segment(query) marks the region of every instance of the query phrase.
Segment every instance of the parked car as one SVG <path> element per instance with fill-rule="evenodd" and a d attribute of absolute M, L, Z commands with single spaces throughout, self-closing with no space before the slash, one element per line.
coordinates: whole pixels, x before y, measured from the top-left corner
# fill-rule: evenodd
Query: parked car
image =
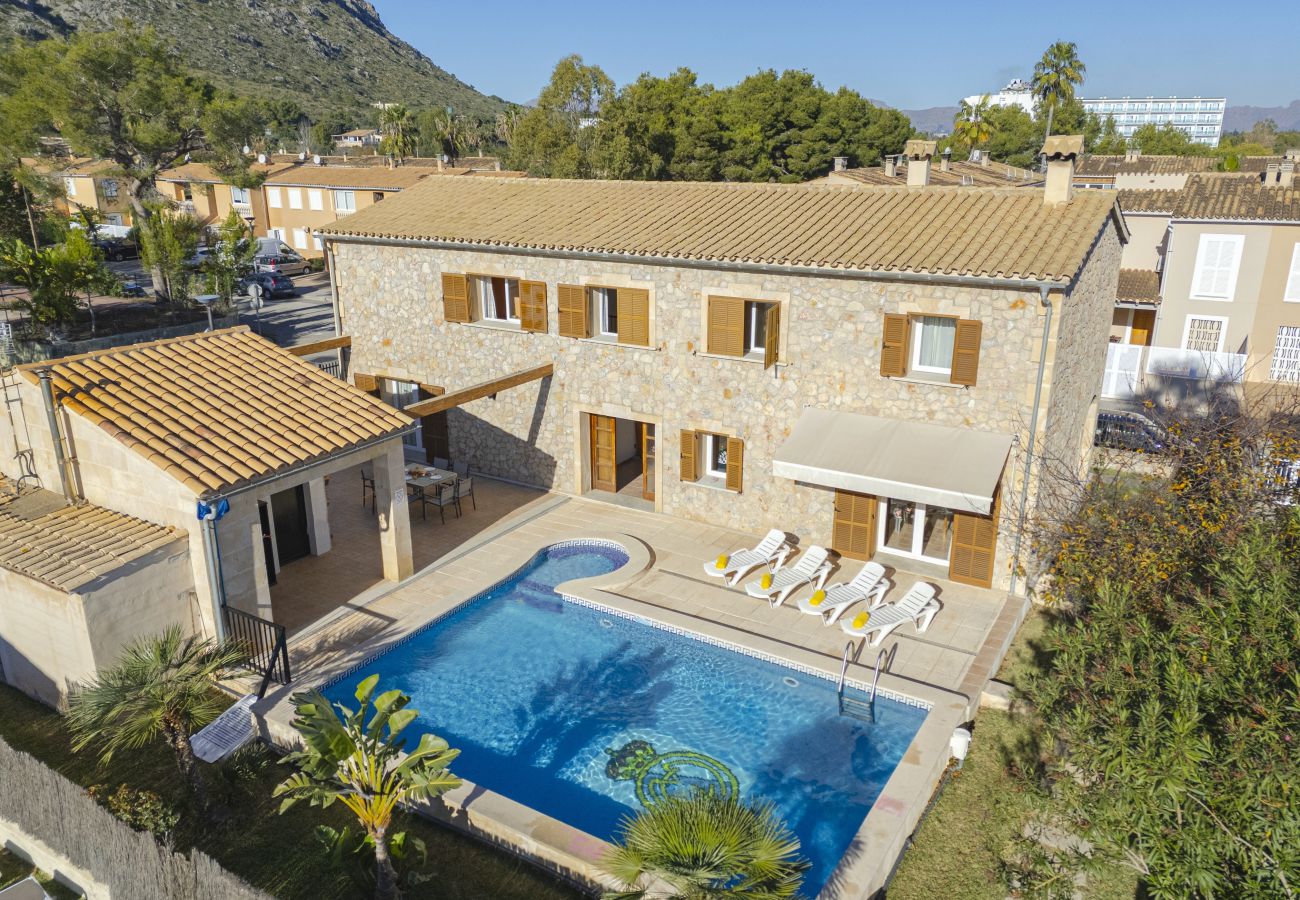
<path fill-rule="evenodd" d="M 122 283 L 121 292 L 121 296 L 126 297 L 141 297 L 145 296 L 145 290 L 139 283 L 133 280 L 129 280 Z"/>
<path fill-rule="evenodd" d="M 201 268 L 206 261 L 212 256 L 214 252 L 212 248 L 204 246 L 199 246 L 195 251 L 192 256 L 185 260 L 184 265 L 185 267 L 196 270 Z"/>
<path fill-rule="evenodd" d="M 281 253 L 273 255 L 260 255 L 254 258 L 254 272 L 273 272 L 285 275 L 300 275 L 310 271 L 310 265 L 302 256 Z"/>
<path fill-rule="evenodd" d="M 1163 427 L 1142 415 L 1128 412 L 1098 412 L 1094 441 L 1094 445 L 1112 449 L 1159 453 L 1164 451 L 1169 445 L 1169 435 Z"/>
<path fill-rule="evenodd" d="M 292 280 L 288 276 L 275 272 L 257 272 L 244 276 L 238 283 L 239 293 L 251 296 L 251 285 L 255 283 L 261 285 L 264 298 L 270 298 L 288 296 L 296 296 L 298 291 Z"/>
<path fill-rule="evenodd" d="M 119 261 L 127 259 L 134 259 L 139 257 L 139 248 L 135 241 L 124 237 L 118 238 L 109 237 L 96 239 L 95 244 L 106 259 L 112 261 Z"/>

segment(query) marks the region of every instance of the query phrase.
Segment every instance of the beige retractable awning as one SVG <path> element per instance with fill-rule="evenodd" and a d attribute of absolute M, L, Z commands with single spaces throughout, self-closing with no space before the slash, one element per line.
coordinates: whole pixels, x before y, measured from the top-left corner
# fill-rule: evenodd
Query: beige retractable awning
<path fill-rule="evenodd" d="M 1012 444 L 1011 435 L 827 410 L 806 408 L 789 437 L 774 455 L 773 472 L 779 476 L 817 485 L 946 507 L 962 512 L 988 514 Z"/>

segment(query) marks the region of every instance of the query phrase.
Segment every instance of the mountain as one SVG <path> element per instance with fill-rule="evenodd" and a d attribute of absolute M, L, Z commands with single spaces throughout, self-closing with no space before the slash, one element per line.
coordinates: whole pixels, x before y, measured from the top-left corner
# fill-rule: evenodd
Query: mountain
<path fill-rule="evenodd" d="M 1224 131 L 1248 131 L 1258 122 L 1265 119 L 1272 119 L 1280 130 L 1300 130 L 1300 100 L 1295 100 L 1286 106 L 1272 107 L 1264 107 L 1244 105 L 1239 106 L 1229 105 L 1225 109 Z"/>
<path fill-rule="evenodd" d="M 374 7 L 366 0 L 0 0 L 0 31 L 33 39 L 68 34 L 77 29 L 106 29 L 124 18 L 154 28 L 188 63 L 214 83 L 241 93 L 293 100 L 313 114 L 347 110 L 377 102 L 401 102 L 413 107 L 450 106 L 458 113 L 488 119 L 507 106 L 504 100 L 476 91 L 387 30 Z"/>
<path fill-rule="evenodd" d="M 959 111 L 959 106 L 937 106 L 928 108 L 913 110 L 899 110 L 910 119 L 914 128 L 922 132 L 933 134 L 937 133 L 946 134 L 950 133 L 954 119 Z"/>

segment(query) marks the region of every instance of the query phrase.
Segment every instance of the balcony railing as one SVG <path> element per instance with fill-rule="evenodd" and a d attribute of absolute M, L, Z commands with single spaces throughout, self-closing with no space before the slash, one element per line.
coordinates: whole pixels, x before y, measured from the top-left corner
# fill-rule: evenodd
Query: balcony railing
<path fill-rule="evenodd" d="M 287 649 L 287 640 L 284 626 L 223 604 L 222 612 L 228 641 L 242 648 L 245 654 L 244 664 L 255 672 L 264 676 L 258 691 L 258 697 L 263 697 L 271 681 L 287 686 L 291 680 L 290 664 Z"/>

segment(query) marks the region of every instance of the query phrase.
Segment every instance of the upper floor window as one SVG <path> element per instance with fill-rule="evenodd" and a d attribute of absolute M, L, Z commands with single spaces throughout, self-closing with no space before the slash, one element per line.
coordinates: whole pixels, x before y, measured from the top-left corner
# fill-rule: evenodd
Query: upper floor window
<path fill-rule="evenodd" d="M 119 188 L 117 180 L 113 179 L 103 179 L 101 185 L 105 199 L 116 199 L 118 196 Z"/>
<path fill-rule="evenodd" d="M 614 288 L 591 288 L 590 292 L 599 334 L 617 339 L 618 335 L 618 291 Z"/>
<path fill-rule="evenodd" d="M 471 283 L 477 299 L 481 319 L 518 323 L 519 319 L 518 310 L 519 280 L 515 278 L 472 276 Z"/>
<path fill-rule="evenodd" d="M 303 203 L 302 190 L 299 188 L 287 188 L 288 205 L 290 209 L 299 210 L 303 209 Z"/>
<path fill-rule="evenodd" d="M 356 208 L 355 201 L 355 193 L 352 191 L 345 191 L 339 190 L 333 192 L 335 209 L 336 213 L 342 214 L 355 212 Z"/>
<path fill-rule="evenodd" d="M 1284 302 L 1300 302 L 1300 241 L 1294 245 L 1289 269 L 1289 273 L 1283 295 Z"/>
<path fill-rule="evenodd" d="M 267 204 L 269 208 L 281 208 L 282 204 L 280 189 L 277 187 L 267 187 L 266 192 Z"/>
<path fill-rule="evenodd" d="M 233 204 L 246 205 L 250 204 L 250 193 L 249 189 L 233 186 L 230 188 L 231 194 L 231 199 Z"/>
<path fill-rule="evenodd" d="M 880 370 L 885 377 L 915 376 L 922 379 L 971 386 L 976 385 L 982 337 L 982 325 L 979 321 L 962 319 L 951 316 L 888 314 L 884 317 Z"/>
<path fill-rule="evenodd" d="M 1244 235 L 1201 234 L 1194 270 L 1191 295 L 1195 299 L 1230 301 L 1234 294 L 1240 260 L 1244 244 Z"/>
<path fill-rule="evenodd" d="M 1223 317 L 1213 317 L 1188 316 L 1185 325 L 1183 341 L 1183 348 L 1190 351 L 1206 353 L 1221 353 L 1224 343 L 1227 319 Z"/>
<path fill-rule="evenodd" d="M 310 210 L 323 211 L 323 192 L 318 189 L 310 189 L 307 191 L 308 203 Z"/>
<path fill-rule="evenodd" d="M 1271 379 L 1289 382 L 1300 382 L 1300 326 L 1284 326 L 1279 328 L 1271 364 Z"/>
<path fill-rule="evenodd" d="M 709 296 L 707 302 L 707 326 L 706 343 L 707 353 L 763 360 L 766 368 L 778 362 L 779 340 L 779 303 L 730 297 Z"/>

